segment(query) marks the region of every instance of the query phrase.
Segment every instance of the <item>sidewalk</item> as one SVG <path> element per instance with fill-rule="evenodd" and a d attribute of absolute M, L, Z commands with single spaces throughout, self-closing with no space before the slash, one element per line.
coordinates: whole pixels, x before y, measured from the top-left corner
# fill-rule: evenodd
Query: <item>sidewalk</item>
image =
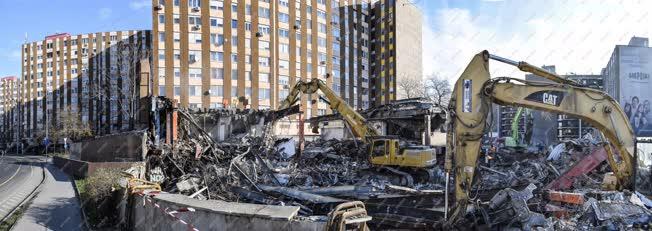
<path fill-rule="evenodd" d="M 73 187 L 73 181 L 68 176 L 53 165 L 49 163 L 45 166 L 46 172 L 45 171 L 46 178 L 41 190 L 25 213 L 13 228 L 12 230 L 84 230 L 85 228 L 80 210 L 80 206 Z"/>

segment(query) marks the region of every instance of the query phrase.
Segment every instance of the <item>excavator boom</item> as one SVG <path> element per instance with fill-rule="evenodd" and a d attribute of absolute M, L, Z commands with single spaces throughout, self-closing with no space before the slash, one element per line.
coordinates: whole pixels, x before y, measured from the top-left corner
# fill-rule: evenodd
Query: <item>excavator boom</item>
<path fill-rule="evenodd" d="M 485 130 L 489 128 L 487 119 L 490 112 L 492 103 L 511 106 L 528 108 L 570 115 L 581 119 L 589 123 L 602 132 L 609 142 L 605 147 L 608 152 L 608 162 L 618 181 L 620 188 L 630 188 L 632 184 L 633 165 L 635 142 L 634 134 L 626 115 L 615 100 L 604 92 L 586 87 L 539 68 L 533 68 L 525 62 L 516 62 L 499 57 L 499 61 L 514 65 L 527 72 L 543 76 L 557 83 L 534 82 L 504 77 L 490 79 L 488 59 L 497 59 L 485 50 L 475 56 L 455 84 L 449 107 L 452 119 L 449 125 L 447 160 L 446 169 L 454 171 L 455 175 L 455 198 L 458 204 L 452 219 L 464 212 L 469 197 L 468 193 L 473 181 L 479 153 L 480 142 Z M 618 158 L 612 150 L 611 145 L 617 150 Z"/>
<path fill-rule="evenodd" d="M 289 94 L 287 98 L 282 101 L 279 110 L 285 109 L 293 105 L 300 100 L 300 94 L 313 94 L 320 90 L 328 101 L 331 109 L 339 112 L 350 127 L 355 136 L 365 139 L 378 135 L 379 133 L 371 127 L 366 124 L 366 119 L 351 107 L 321 80 L 319 79 L 313 79 L 308 82 L 302 80 L 298 81 Z"/>

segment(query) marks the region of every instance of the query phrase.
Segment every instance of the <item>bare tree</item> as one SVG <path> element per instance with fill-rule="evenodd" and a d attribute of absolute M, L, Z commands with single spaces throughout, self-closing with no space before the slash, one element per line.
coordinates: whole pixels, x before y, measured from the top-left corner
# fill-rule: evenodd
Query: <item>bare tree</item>
<path fill-rule="evenodd" d="M 409 76 L 405 76 L 397 79 L 397 94 L 399 99 L 411 98 L 424 97 L 424 93 L 425 89 L 423 80 L 419 77 Z"/>
<path fill-rule="evenodd" d="M 452 92 L 451 85 L 446 79 L 440 78 L 436 75 L 432 74 L 425 81 L 425 96 L 434 104 L 442 109 L 446 109 L 448 105 Z"/>
<path fill-rule="evenodd" d="M 43 140 L 47 135 L 49 139 L 56 143 L 64 138 L 68 138 L 72 141 L 76 141 L 85 138 L 93 136 L 93 132 L 89 124 L 81 120 L 78 112 L 72 110 L 68 106 L 67 110 L 62 110 L 58 116 L 59 118 L 56 122 L 48 123 L 49 134 L 45 134 L 44 130 L 38 131 L 37 136 L 38 140 Z"/>

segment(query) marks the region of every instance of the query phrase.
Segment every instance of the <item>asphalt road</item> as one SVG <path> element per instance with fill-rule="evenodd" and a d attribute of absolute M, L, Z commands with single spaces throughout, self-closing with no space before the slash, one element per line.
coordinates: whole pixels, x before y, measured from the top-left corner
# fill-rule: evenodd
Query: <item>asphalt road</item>
<path fill-rule="evenodd" d="M 36 188 L 43 178 L 40 157 L 20 156 L 4 156 L 0 158 L 0 219 L 6 216 L 10 211 L 16 207 Z"/>

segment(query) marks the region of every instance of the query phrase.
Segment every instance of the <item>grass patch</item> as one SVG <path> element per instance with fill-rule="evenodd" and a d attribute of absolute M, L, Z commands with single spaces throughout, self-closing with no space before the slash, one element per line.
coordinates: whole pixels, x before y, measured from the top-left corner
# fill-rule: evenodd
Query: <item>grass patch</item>
<path fill-rule="evenodd" d="M 0 223 L 0 231 L 7 231 L 11 229 L 23 215 L 32 202 L 35 197 L 32 197 L 32 198 L 21 206 L 6 220 Z"/>
<path fill-rule="evenodd" d="M 118 188 L 118 182 L 120 178 L 120 169 L 99 169 L 86 179 L 74 180 L 79 194 L 82 208 L 85 212 L 87 221 L 91 227 L 101 228 L 113 225 L 117 220 L 118 215 L 115 211 L 116 200 L 114 188 Z"/>

